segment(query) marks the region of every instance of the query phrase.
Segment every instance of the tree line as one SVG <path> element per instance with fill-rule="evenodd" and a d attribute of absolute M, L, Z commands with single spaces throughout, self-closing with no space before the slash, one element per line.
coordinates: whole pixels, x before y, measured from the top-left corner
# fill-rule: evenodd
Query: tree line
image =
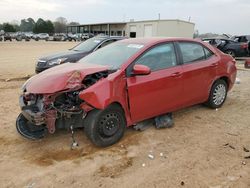
<path fill-rule="evenodd" d="M 0 30 L 4 30 L 6 32 L 19 32 L 17 31 L 24 32 L 43 33 L 47 33 L 51 34 L 56 33 L 65 33 L 67 30 L 67 25 L 79 25 L 79 23 L 77 22 L 72 22 L 68 23 L 67 19 L 63 17 L 59 17 L 53 22 L 50 20 L 45 20 L 41 18 L 40 18 L 35 22 L 33 18 L 22 19 L 20 22 L 21 23 L 16 22 L 10 23 L 6 23 L 0 24 Z"/>

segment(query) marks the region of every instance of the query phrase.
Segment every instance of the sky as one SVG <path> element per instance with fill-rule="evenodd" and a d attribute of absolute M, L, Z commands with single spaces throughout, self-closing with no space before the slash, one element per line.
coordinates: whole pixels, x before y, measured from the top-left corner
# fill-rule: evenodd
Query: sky
<path fill-rule="evenodd" d="M 225 33 L 234 35 L 238 34 L 250 34 L 250 0 L 0 0 L 0 23 L 6 22 L 10 22 L 14 20 L 20 20 L 24 18 L 32 17 L 36 20 L 40 17 L 46 20 L 49 19 L 53 21 L 60 16 L 65 17 L 69 22 L 74 21 L 84 24 L 91 23 L 111 22 L 130 21 L 130 19 L 139 20 L 147 20 L 158 19 L 158 14 L 160 14 L 161 19 L 179 19 L 188 21 L 189 19 L 196 24 L 195 28 L 201 33 L 207 33 L 209 32 L 222 34 Z"/>

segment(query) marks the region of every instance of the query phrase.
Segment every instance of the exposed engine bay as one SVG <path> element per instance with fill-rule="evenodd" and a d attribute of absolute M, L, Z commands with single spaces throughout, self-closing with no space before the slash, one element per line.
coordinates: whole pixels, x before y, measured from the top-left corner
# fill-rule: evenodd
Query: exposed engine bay
<path fill-rule="evenodd" d="M 29 93 L 23 85 L 23 92 L 19 100 L 22 112 L 17 119 L 17 128 L 20 134 L 27 138 L 32 139 L 40 139 L 48 132 L 52 134 L 54 133 L 56 129 L 72 129 L 72 125 L 75 128 L 84 127 L 84 119 L 89 111 L 90 111 L 94 108 L 81 99 L 79 97 L 79 93 L 84 90 L 93 85 L 100 80 L 107 77 L 107 76 L 114 71 L 103 71 L 88 75 L 82 80 L 79 71 L 74 71 L 67 81 L 67 89 L 51 94 L 37 94 Z"/>

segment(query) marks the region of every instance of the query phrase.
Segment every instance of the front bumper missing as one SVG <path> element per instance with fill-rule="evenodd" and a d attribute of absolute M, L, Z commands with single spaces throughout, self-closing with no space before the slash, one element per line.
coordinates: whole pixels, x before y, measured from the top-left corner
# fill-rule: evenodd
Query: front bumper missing
<path fill-rule="evenodd" d="M 46 113 L 40 112 L 35 108 L 38 108 L 34 105 L 26 106 L 23 99 L 23 97 L 22 95 L 19 99 L 19 103 L 22 111 L 23 116 L 30 122 L 35 125 L 42 125 L 46 123 L 45 120 L 45 114 Z M 34 111 L 38 111 L 39 112 L 34 112 Z"/>
<path fill-rule="evenodd" d="M 45 136 L 46 132 L 46 127 L 44 126 L 37 126 L 33 124 L 26 119 L 22 113 L 17 117 L 16 124 L 16 128 L 19 134 L 28 139 L 35 140 L 41 139 Z"/>
<path fill-rule="evenodd" d="M 22 111 L 17 118 L 16 123 L 16 128 L 19 134 L 28 139 L 35 140 L 40 139 L 44 137 L 47 129 L 46 130 L 45 121 L 45 114 L 41 112 L 38 112 L 37 107 L 34 105 L 29 105 L 29 106 L 24 103 L 23 97 L 22 95 L 19 99 L 19 103 Z"/>

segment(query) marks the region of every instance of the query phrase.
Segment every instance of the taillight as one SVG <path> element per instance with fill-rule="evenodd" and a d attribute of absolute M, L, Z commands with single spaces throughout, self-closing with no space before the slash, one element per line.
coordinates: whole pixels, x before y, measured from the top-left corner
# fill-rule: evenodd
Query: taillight
<path fill-rule="evenodd" d="M 246 43 L 242 43 L 240 47 L 242 48 L 240 49 L 247 49 L 248 48 L 248 44 Z"/>

